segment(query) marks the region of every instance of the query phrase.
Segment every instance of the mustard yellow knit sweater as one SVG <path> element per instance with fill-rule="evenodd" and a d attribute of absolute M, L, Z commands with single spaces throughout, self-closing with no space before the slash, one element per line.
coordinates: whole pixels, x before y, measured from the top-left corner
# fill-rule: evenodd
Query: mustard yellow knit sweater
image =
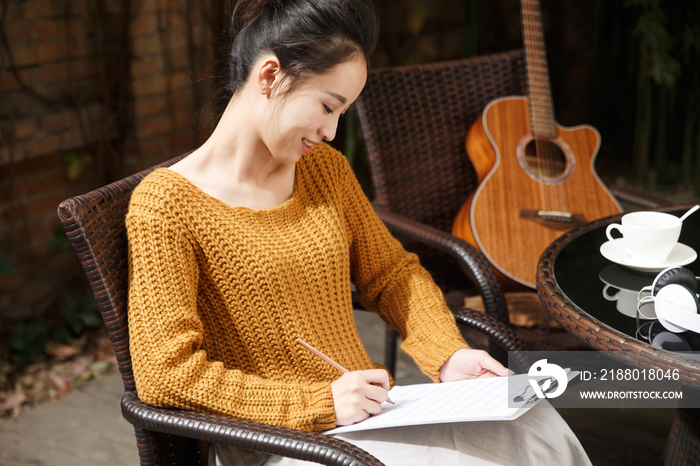
<path fill-rule="evenodd" d="M 293 196 L 281 206 L 257 211 L 228 205 L 206 194 L 173 170 L 160 169 L 146 177 L 134 191 L 126 221 L 128 232 L 130 269 L 129 302 L 130 349 L 139 398 L 155 406 L 184 408 L 310 431 L 322 431 L 336 426 L 330 384 L 342 374 L 294 342 L 300 337 L 352 371 L 379 367 L 371 362 L 354 326 L 350 282 L 355 282 L 360 301 L 399 331 L 403 339 L 402 347 L 430 377 L 437 381 L 439 368 L 458 349 L 467 348 L 439 291 L 413 254 L 406 253 L 374 213 L 343 156 L 323 144 L 297 162 Z"/>

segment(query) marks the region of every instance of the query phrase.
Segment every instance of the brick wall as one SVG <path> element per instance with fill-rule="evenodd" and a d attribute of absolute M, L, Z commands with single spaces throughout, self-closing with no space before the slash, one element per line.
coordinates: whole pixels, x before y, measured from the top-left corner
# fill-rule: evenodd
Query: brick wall
<path fill-rule="evenodd" d="M 202 122 L 211 121 L 211 112 L 199 110 L 210 100 L 211 72 L 214 61 L 212 24 L 204 20 L 214 2 L 194 2 L 186 0 L 133 0 L 126 2 L 107 0 L 6 0 L 2 31 L 6 40 L 0 52 L 0 254 L 10 258 L 18 269 L 14 275 L 0 275 L 0 321 L 31 318 L 55 311 L 68 282 L 74 283 L 81 273 L 71 251 L 50 253 L 46 251 L 58 222 L 56 208 L 61 201 L 196 147 L 212 128 Z"/>
<path fill-rule="evenodd" d="M 58 222 L 56 208 L 61 200 L 80 194 L 199 146 L 211 130 L 215 107 L 212 97 L 213 82 L 223 74 L 220 67 L 228 19 L 224 11 L 227 0 L 4 0 L 0 6 L 2 33 L 0 44 L 0 256 L 9 256 L 19 269 L 15 275 L 0 275 L 0 334 L 3 321 L 33 318 L 56 310 L 63 296 L 84 278 L 72 252 L 46 252 Z M 397 15 L 394 0 L 375 1 L 386 22 L 385 27 L 397 41 L 382 42 L 377 65 L 391 65 L 459 57 L 464 1 L 454 0 L 439 4 L 401 0 L 401 15 Z M 419 2 L 428 6 L 420 18 L 418 30 L 424 37 L 418 38 L 411 19 Z M 393 54 L 383 47 L 392 44 L 398 48 Z"/>
<path fill-rule="evenodd" d="M 127 163 L 133 171 L 151 166 L 161 160 L 174 156 L 193 146 L 207 135 L 210 127 L 202 122 L 211 122 L 211 114 L 200 111 L 210 95 L 210 74 L 213 66 L 211 25 L 205 24 L 201 9 L 186 10 L 185 6 L 188 2 L 173 0 L 143 0 L 131 23 L 131 30 L 133 58 L 131 64 L 132 87 L 134 103 L 133 115 L 134 133 L 127 151 Z"/>
<path fill-rule="evenodd" d="M 101 109 L 97 104 L 97 75 L 94 45 L 91 38 L 91 27 L 86 10 L 86 0 L 71 2 L 74 13 L 66 21 L 59 7 L 60 2 L 45 0 L 7 2 L 4 24 L 4 32 L 9 44 L 10 59 L 7 49 L 3 50 L 0 83 L 2 91 L 2 115 L 6 120 L 0 142 L 0 164 L 5 165 L 79 147 L 95 140 Z M 78 120 L 79 114 L 85 122 L 82 133 Z M 68 103 L 68 95 L 76 96 L 76 101 Z"/>

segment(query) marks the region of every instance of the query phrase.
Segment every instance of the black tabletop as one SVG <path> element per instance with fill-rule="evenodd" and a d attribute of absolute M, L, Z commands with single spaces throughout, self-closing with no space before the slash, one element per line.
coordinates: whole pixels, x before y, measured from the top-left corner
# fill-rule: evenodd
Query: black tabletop
<path fill-rule="evenodd" d="M 555 281 L 562 294 L 584 312 L 608 326 L 641 342 L 671 351 L 700 351 L 700 335 L 693 332 L 674 334 L 666 330 L 654 319 L 646 319 L 637 315 L 636 308 L 638 291 L 643 287 L 651 284 L 657 274 L 656 272 L 640 272 L 615 264 L 604 258 L 600 252 L 601 245 L 607 241 L 605 230 L 607 222 L 584 232 L 567 243 L 558 253 L 552 265 Z M 684 221 L 679 241 L 700 252 L 700 213 L 696 213 Z M 700 258 L 685 266 L 700 277 Z M 653 303 L 640 308 L 642 316 L 653 317 Z M 668 211 L 679 216 L 686 210 L 672 210 Z"/>

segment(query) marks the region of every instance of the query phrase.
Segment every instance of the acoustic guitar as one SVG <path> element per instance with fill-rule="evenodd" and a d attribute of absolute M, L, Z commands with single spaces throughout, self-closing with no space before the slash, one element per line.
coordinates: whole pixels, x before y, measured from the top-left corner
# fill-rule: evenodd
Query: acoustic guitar
<path fill-rule="evenodd" d="M 597 175 L 594 164 L 600 142 L 600 135 L 595 128 L 585 125 L 569 128 L 561 127 L 554 118 L 541 18 L 538 0 L 521 0 L 522 19 L 528 90 L 528 96 L 503 97 L 490 102 L 470 129 L 466 139 L 467 152 L 476 171 L 479 187 L 462 207 L 454 222 L 452 233 L 480 249 L 499 273 L 518 284 L 534 288 L 538 260 L 548 245 L 568 230 L 584 223 L 621 212 L 621 207 Z"/>

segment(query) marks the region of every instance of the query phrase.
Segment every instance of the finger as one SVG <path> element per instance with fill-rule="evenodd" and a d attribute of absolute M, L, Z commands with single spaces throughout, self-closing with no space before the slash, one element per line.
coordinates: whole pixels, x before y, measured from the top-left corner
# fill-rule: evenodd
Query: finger
<path fill-rule="evenodd" d="M 367 397 L 363 403 L 362 402 L 361 409 L 369 415 L 374 415 L 379 414 L 382 410 L 381 402 L 375 401 Z"/>
<path fill-rule="evenodd" d="M 480 363 L 482 368 L 490 372 L 495 376 L 508 376 L 508 369 L 506 368 L 500 363 L 487 354 L 484 354 L 480 359 Z"/>
<path fill-rule="evenodd" d="M 381 404 L 388 398 L 388 391 L 384 387 L 375 385 L 368 385 L 364 393 L 365 397 L 370 400 L 374 401 Z"/>
<path fill-rule="evenodd" d="M 380 369 L 374 369 L 370 370 L 360 371 L 365 378 L 365 381 L 370 384 L 379 385 L 387 392 L 390 388 L 390 381 L 388 373 L 384 370 Z"/>

